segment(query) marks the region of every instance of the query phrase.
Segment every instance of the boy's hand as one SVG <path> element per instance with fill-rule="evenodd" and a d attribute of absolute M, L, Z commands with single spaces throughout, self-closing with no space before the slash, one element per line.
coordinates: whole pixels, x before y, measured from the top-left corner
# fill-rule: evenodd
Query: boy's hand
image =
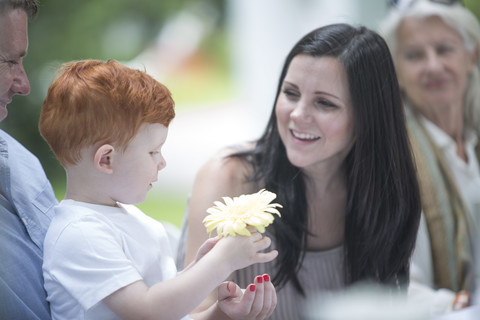
<path fill-rule="evenodd" d="M 269 262 L 278 256 L 278 251 L 274 250 L 267 252 L 261 252 L 271 246 L 271 238 L 264 236 L 257 232 L 252 232 L 251 236 L 234 236 L 236 237 L 229 236 L 219 239 L 212 251 L 218 257 L 219 263 L 227 263 L 232 272 L 236 270 L 241 269 L 256 263 L 262 263 Z"/>
<path fill-rule="evenodd" d="M 250 284 L 244 291 L 238 285 L 231 281 L 224 282 L 218 289 L 218 306 L 226 315 L 235 320 L 260 320 L 269 317 L 275 309 L 277 302 L 276 292 L 268 274 L 264 274 L 263 276 L 257 276 L 254 281 L 254 284 Z"/>
<path fill-rule="evenodd" d="M 221 237 L 215 236 L 217 237 L 207 239 L 200 247 L 197 252 L 195 259 L 186 267 L 181 271 L 177 273 L 180 274 L 189 269 L 194 265 L 208 253 L 216 244 L 220 238 Z"/>
<path fill-rule="evenodd" d="M 198 262 L 201 258 L 207 254 L 216 244 L 220 238 L 219 236 L 215 236 L 217 237 L 207 239 L 200 247 L 197 252 L 196 256 L 194 260 L 194 263 Z"/>

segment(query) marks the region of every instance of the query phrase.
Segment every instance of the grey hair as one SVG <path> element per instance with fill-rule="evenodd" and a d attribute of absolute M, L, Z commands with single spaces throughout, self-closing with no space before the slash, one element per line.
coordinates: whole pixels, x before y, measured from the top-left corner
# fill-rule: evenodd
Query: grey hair
<path fill-rule="evenodd" d="M 465 96 L 464 116 L 466 129 L 476 129 L 478 132 L 480 125 L 480 89 L 480 56 L 477 51 L 480 50 L 480 24 L 473 13 L 459 4 L 447 5 L 424 0 L 417 0 L 409 6 L 405 8 L 392 8 L 386 17 L 380 25 L 379 32 L 385 39 L 392 53 L 394 61 L 398 58 L 396 54 L 397 48 L 397 31 L 403 19 L 411 17 L 426 17 L 437 16 L 453 29 L 459 33 L 463 40 L 466 51 L 472 53 L 477 52 L 476 62 L 468 80 L 468 85 Z"/>
<path fill-rule="evenodd" d="M 21 9 L 25 11 L 29 19 L 32 20 L 37 15 L 39 8 L 38 0 L 0 0 L 0 13 L 4 12 L 8 9 Z"/>

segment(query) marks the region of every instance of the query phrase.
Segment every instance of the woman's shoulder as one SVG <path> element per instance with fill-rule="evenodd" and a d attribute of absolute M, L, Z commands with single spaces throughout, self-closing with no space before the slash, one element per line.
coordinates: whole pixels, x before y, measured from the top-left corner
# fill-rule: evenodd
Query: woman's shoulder
<path fill-rule="evenodd" d="M 238 192 L 244 193 L 248 192 L 252 188 L 250 179 L 253 175 L 253 167 L 251 162 L 247 156 L 234 156 L 235 154 L 250 151 L 254 148 L 254 143 L 243 143 L 245 144 L 231 146 L 223 148 L 208 160 L 199 170 L 197 174 L 197 180 L 213 183 L 220 188 L 224 188 L 227 190 L 225 191 L 239 188 Z"/>
<path fill-rule="evenodd" d="M 253 144 L 244 144 L 240 145 L 229 146 L 224 148 L 219 151 L 214 155 L 201 167 L 200 172 L 207 172 L 212 171 L 216 173 L 233 177 L 238 176 L 238 178 L 242 178 L 240 173 L 247 174 L 252 173 L 252 168 L 251 164 L 246 157 L 239 157 L 234 155 L 239 153 L 251 151 L 253 148 Z"/>

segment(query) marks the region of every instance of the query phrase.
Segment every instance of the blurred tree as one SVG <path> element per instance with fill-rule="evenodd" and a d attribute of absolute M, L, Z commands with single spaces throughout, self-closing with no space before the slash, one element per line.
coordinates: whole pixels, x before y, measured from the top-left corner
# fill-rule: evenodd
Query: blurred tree
<path fill-rule="evenodd" d="M 39 0 L 41 5 L 39 15 L 29 27 L 29 53 L 24 62 L 31 84 L 31 94 L 26 97 L 15 97 L 9 108 L 9 116 L 1 123 L 0 127 L 8 132 L 22 143 L 40 159 L 48 176 L 54 185 L 61 185 L 65 183 L 63 170 L 38 132 L 37 126 L 40 109 L 55 70 L 61 63 L 72 60 L 92 58 L 99 59 L 116 59 L 122 61 L 131 60 L 141 52 L 155 39 L 166 20 L 190 4 L 204 3 L 217 9 L 221 14 L 217 20 L 219 30 L 223 27 L 227 0 L 221 0 L 99 0 Z M 224 51 L 227 34 L 219 31 L 216 38 L 205 39 L 201 49 L 208 53 Z M 463 0 L 464 5 L 480 17 L 480 0 Z"/>
<path fill-rule="evenodd" d="M 29 52 L 24 61 L 25 68 L 31 84 L 31 94 L 26 97 L 15 97 L 9 108 L 9 116 L 0 124 L 2 128 L 21 142 L 40 159 L 52 184 L 61 185 L 65 183 L 64 172 L 47 145 L 38 133 L 38 118 L 43 100 L 54 73 L 61 63 L 80 59 L 114 59 L 122 61 L 131 60 L 146 48 L 158 34 L 162 26 L 168 18 L 190 3 L 198 3 L 198 0 L 172 0 L 168 1 L 148 0 L 40 0 L 40 10 L 38 16 L 29 26 Z M 201 0 L 223 12 L 224 0 Z"/>
<path fill-rule="evenodd" d="M 480 1 L 478 0 L 463 0 L 464 5 L 474 13 L 479 20 L 480 18 Z"/>

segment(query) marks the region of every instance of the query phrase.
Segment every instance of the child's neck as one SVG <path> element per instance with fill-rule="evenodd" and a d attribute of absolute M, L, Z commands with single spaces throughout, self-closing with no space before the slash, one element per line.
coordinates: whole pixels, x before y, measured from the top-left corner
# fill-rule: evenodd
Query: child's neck
<path fill-rule="evenodd" d="M 73 170 L 67 170 L 67 177 L 66 190 L 65 194 L 64 199 L 69 199 L 77 201 L 100 205 L 113 206 L 117 206 L 116 201 L 111 198 L 111 197 L 104 191 L 108 189 L 104 187 L 99 182 L 95 180 L 87 174 L 78 174 Z"/>
<path fill-rule="evenodd" d="M 67 200 L 73 200 L 75 201 L 88 203 L 98 205 L 111 206 L 113 207 L 118 206 L 116 201 L 110 200 L 103 201 L 96 198 L 86 197 L 79 195 L 66 192 L 65 195 L 64 199 Z"/>

